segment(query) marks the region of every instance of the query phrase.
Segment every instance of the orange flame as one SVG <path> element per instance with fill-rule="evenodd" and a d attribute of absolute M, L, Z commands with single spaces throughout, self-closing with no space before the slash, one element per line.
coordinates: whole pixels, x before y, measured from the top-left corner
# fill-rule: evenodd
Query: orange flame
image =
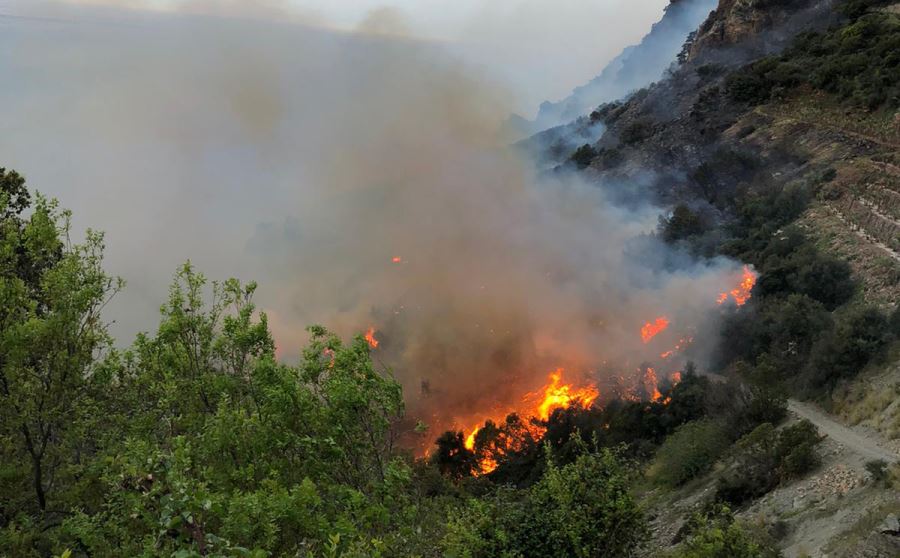
<path fill-rule="evenodd" d="M 670 322 L 665 316 L 657 318 L 654 322 L 647 322 L 641 329 L 641 336 L 644 343 L 648 343 L 650 340 L 668 327 Z"/>
<path fill-rule="evenodd" d="M 549 374 L 550 383 L 544 388 L 544 396 L 537 408 L 537 416 L 542 420 L 548 420 L 553 410 L 560 408 L 568 408 L 575 405 L 585 408 L 589 407 L 600 395 L 598 390 L 593 386 L 588 386 L 584 388 L 573 390 L 571 385 L 560 385 L 564 369 L 560 368 Z"/>
<path fill-rule="evenodd" d="M 522 406 L 519 410 L 511 409 L 497 422 L 501 422 L 506 416 L 516 413 L 523 417 L 532 417 L 545 421 L 549 419 L 554 410 L 574 407 L 589 408 L 600 395 L 599 390 L 593 385 L 577 388 L 571 385 L 562 383 L 564 370 L 560 368 L 549 374 L 547 384 L 539 390 L 525 395 Z M 519 428 L 518 434 L 502 435 L 494 442 L 491 448 L 484 449 L 483 454 L 478 456 L 478 469 L 475 475 L 483 475 L 492 472 L 499 464 L 499 458 L 506 453 L 520 450 L 529 438 L 536 440 L 544 434 L 545 428 L 526 419 Z M 465 438 L 464 445 L 469 451 L 476 451 L 476 437 L 482 426 L 475 426 Z"/>
<path fill-rule="evenodd" d="M 375 337 L 376 332 L 374 327 L 370 327 L 366 332 L 364 337 L 367 342 L 372 349 L 378 348 L 379 342 Z"/>
<path fill-rule="evenodd" d="M 655 371 L 653 368 L 647 367 L 643 380 L 644 388 L 650 400 L 654 402 L 659 401 L 662 397 L 662 395 L 658 388 L 658 379 Z"/>
<path fill-rule="evenodd" d="M 716 301 L 720 305 L 727 301 L 730 296 L 738 307 L 743 306 L 751 297 L 752 290 L 756 283 L 757 276 L 746 264 L 743 268 L 741 281 L 737 287 L 728 292 L 720 293 Z"/>
<path fill-rule="evenodd" d="M 392 259 L 392 263 L 397 264 L 402 263 L 402 258 L 399 256 L 394 256 Z"/>

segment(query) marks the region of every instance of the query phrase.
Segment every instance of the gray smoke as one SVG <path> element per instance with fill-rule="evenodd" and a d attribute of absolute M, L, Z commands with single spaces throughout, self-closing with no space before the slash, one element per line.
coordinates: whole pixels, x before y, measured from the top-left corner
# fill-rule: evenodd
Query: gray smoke
<path fill-rule="evenodd" d="M 374 354 L 404 385 L 410 418 L 422 418 L 436 429 L 460 424 L 539 387 L 550 370 L 564 366 L 570 379 L 596 378 L 598 369 L 614 367 L 627 375 L 687 334 L 697 335 L 694 358 L 704 356 L 703 332 L 715 325 L 716 294 L 733 287 L 740 270 L 732 261 L 697 263 L 673 253 L 651 237 L 660 210 L 649 205 L 625 210 L 608 202 L 604 185 L 585 184 L 575 175 L 542 176 L 507 147 L 510 138 L 503 126 L 510 95 L 487 78 L 457 63 L 436 44 L 372 35 L 360 35 L 258 21 L 152 16 L 112 19 L 98 16 L 89 20 L 50 19 L 2 22 L 0 67 L 7 85 L 0 90 L 1 150 L 4 165 L 24 171 L 33 187 L 56 196 L 75 211 L 76 223 L 107 230 L 109 269 L 129 282 L 110 310 L 115 332 L 125 342 L 139 329 L 149 329 L 175 266 L 189 258 L 212 278 L 236 277 L 260 281 L 259 304 L 269 314 L 281 355 L 292 359 L 305 341 L 304 326 L 319 322 L 346 336 L 376 327 L 381 344 Z M 639 336 L 641 324 L 664 314 L 673 322 L 669 330 L 647 345 Z"/>

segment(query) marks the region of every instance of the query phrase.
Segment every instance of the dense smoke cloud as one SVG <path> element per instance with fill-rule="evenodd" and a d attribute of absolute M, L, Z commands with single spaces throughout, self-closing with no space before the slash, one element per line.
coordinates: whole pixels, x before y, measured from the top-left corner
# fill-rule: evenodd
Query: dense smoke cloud
<path fill-rule="evenodd" d="M 626 45 L 635 44 L 660 17 L 669 0 L 553 0 L 453 0 L 315 0 L 65 0 L 68 4 L 149 9 L 165 12 L 261 18 L 278 21 L 296 21 L 334 29 L 379 31 L 378 23 L 401 22 L 402 34 L 410 38 L 440 42 L 454 55 L 491 73 L 495 78 L 513 85 L 516 103 L 506 109 L 531 117 L 543 100 L 561 98 L 599 72 Z M 21 4 L 34 4 L 40 0 L 22 0 Z M 397 34 L 397 26 L 389 25 L 390 32 Z M 0 0 L 0 9 L 3 4 L 14 0 Z"/>
<path fill-rule="evenodd" d="M 604 186 L 583 184 L 576 175 L 541 175 L 509 149 L 504 127 L 509 94 L 427 43 L 249 22 L 152 18 L 113 25 L 44 21 L 5 26 L 2 69 L 10 86 L 0 91 L 3 163 L 25 172 L 34 188 L 50 193 L 75 210 L 76 220 L 108 231 L 109 267 L 130 283 L 110 310 L 120 339 L 149 327 L 176 264 L 190 257 L 209 276 L 259 280 L 259 303 L 270 315 L 282 356 L 297 355 L 307 324 L 320 323 L 348 336 L 376 326 L 381 343 L 374 355 L 403 382 L 410 416 L 442 427 L 538 387 L 550 369 L 563 366 L 575 377 L 620 364 L 632 370 L 680 335 L 711 327 L 718 292 L 734 286 L 737 268 L 733 263 L 697 264 L 683 259 L 646 235 L 656 227 L 658 208 L 626 209 L 607 203 Z M 644 345 L 639 336 L 640 325 L 662 314 L 673 322 L 660 345 Z"/>

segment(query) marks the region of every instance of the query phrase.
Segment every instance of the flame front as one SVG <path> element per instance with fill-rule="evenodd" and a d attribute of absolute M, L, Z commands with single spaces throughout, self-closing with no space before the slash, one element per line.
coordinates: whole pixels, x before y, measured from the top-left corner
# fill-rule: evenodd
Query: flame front
<path fill-rule="evenodd" d="M 574 391 L 571 385 L 560 385 L 564 369 L 560 368 L 549 374 L 550 383 L 544 388 L 544 396 L 537 408 L 536 416 L 542 420 L 547 421 L 555 408 L 568 408 L 574 405 L 587 408 L 600 396 L 599 391 L 593 386 L 588 386 Z"/>
<path fill-rule="evenodd" d="M 522 400 L 522 404 L 518 410 L 512 409 L 502 417 L 498 416 L 495 422 L 502 423 L 505 418 L 515 413 L 525 419 L 519 422 L 515 431 L 501 433 L 492 441 L 489 448 L 480 448 L 476 474 L 481 475 L 492 472 L 498 465 L 499 457 L 505 454 L 521 450 L 528 440 L 539 440 L 546 429 L 534 420 L 547 421 L 556 409 L 563 409 L 575 407 L 588 409 L 601 394 L 593 384 L 578 388 L 570 384 L 563 384 L 564 369 L 559 368 L 549 374 L 547 384 L 539 390 L 525 395 Z M 464 445 L 470 451 L 476 451 L 477 434 L 482 430 L 482 426 L 474 426 L 465 438 Z"/>
<path fill-rule="evenodd" d="M 540 441 L 546 432 L 549 419 L 557 409 L 590 409 L 602 395 L 594 383 L 579 385 L 564 382 L 564 369 L 558 368 L 550 373 L 545 386 L 527 394 L 517 403 L 498 402 L 498 406 L 491 410 L 461 418 L 464 448 L 475 458 L 474 471 L 475 476 L 489 474 L 508 458 Z M 694 341 L 694 328 L 688 326 L 675 343 L 666 347 L 654 348 L 662 342 L 669 343 L 673 336 L 665 335 L 654 344 L 652 354 L 642 358 L 660 359 L 654 364 L 628 368 L 638 373 L 618 375 L 618 384 L 610 388 L 609 395 L 626 401 L 668 405 L 672 398 L 661 391 L 659 378 L 662 373 L 663 389 L 669 390 L 682 381 L 682 371 L 675 369 L 687 349 Z M 738 283 L 733 289 L 719 294 L 715 300 L 721 305 L 731 299 L 738 308 L 749 302 L 758 275 L 748 266 L 744 266 Z M 641 340 L 645 346 L 669 328 L 672 323 L 667 315 L 662 315 L 640 327 Z M 374 328 L 370 328 L 365 338 L 373 348 L 378 346 Z"/>
<path fill-rule="evenodd" d="M 740 307 L 750 300 L 751 296 L 752 290 L 756 283 L 757 275 L 751 269 L 746 264 L 743 268 L 741 281 L 737 287 L 728 292 L 720 293 L 717 299 L 717 304 L 722 305 L 730 298 L 734 300 L 736 306 Z"/>
<path fill-rule="evenodd" d="M 662 395 L 658 388 L 658 379 L 655 370 L 649 366 L 644 373 L 643 382 L 644 389 L 650 401 L 654 402 L 659 401 L 662 397 Z"/>
<path fill-rule="evenodd" d="M 641 336 L 644 343 L 649 343 L 650 340 L 663 331 L 667 329 L 669 325 L 669 320 L 663 316 L 658 318 L 653 322 L 647 322 L 641 329 Z"/>
<path fill-rule="evenodd" d="M 374 349 L 378 347 L 379 341 L 375 337 L 376 332 L 374 327 L 370 327 L 366 332 L 364 337 L 368 344 L 369 344 L 370 348 Z"/>

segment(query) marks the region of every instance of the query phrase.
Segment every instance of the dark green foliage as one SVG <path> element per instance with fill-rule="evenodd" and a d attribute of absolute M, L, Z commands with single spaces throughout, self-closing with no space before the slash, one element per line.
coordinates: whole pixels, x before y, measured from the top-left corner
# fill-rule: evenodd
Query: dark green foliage
<path fill-rule="evenodd" d="M 688 423 L 680 427 L 666 439 L 658 451 L 649 473 L 650 477 L 656 481 L 669 486 L 678 486 L 710 470 L 713 464 L 727 448 L 730 442 L 725 426 L 721 423 L 709 420 L 702 420 Z"/>
<path fill-rule="evenodd" d="M 733 514 L 727 506 L 719 506 L 705 513 L 698 513 L 689 519 L 685 529 L 686 539 L 673 554 L 672 558 L 779 558 L 781 554 L 772 543 L 768 534 L 755 531 L 735 521 Z"/>
<path fill-rule="evenodd" d="M 717 64 L 708 63 L 697 67 L 696 72 L 699 77 L 705 79 L 711 78 L 721 74 L 724 69 L 721 65 Z"/>
<path fill-rule="evenodd" d="M 463 436 L 462 432 L 455 432 L 447 431 L 434 442 L 437 448 L 430 461 L 437 466 L 441 474 L 453 479 L 459 479 L 473 474 L 477 465 L 474 453 L 465 447 Z"/>
<path fill-rule="evenodd" d="M 863 15 L 872 9 L 892 4 L 895 0 L 843 0 L 839 7 L 840 12 L 852 19 L 855 19 Z"/>
<path fill-rule="evenodd" d="M 574 162 L 579 169 L 583 169 L 590 165 L 592 161 L 597 155 L 597 151 L 589 144 L 585 144 L 580 147 L 574 152 L 570 158 L 570 160 Z"/>
<path fill-rule="evenodd" d="M 759 278 L 756 289 L 763 296 L 776 296 L 791 293 L 798 293 L 822 303 L 827 309 L 832 310 L 846 302 L 853 296 L 856 287 L 851 275 L 851 269 L 845 261 L 823 255 L 811 245 L 799 240 L 800 244 L 786 247 L 784 251 L 777 251 L 780 243 L 774 243 L 761 255 L 766 258 L 763 264 L 764 273 Z"/>
<path fill-rule="evenodd" d="M 805 420 L 778 431 L 769 423 L 764 423 L 739 440 L 735 447 L 731 465 L 719 482 L 716 495 L 718 499 L 737 506 L 764 494 L 775 488 L 778 484 L 803 475 L 817 467 L 820 462 L 816 447 L 821 440 L 814 425 Z"/>
<path fill-rule="evenodd" d="M 718 203 L 729 197 L 733 191 L 734 185 L 751 180 L 761 166 L 761 161 L 755 156 L 749 153 L 726 148 L 719 148 L 707 157 L 690 175 L 691 180 L 702 194 L 703 198 L 712 203 Z"/>
<path fill-rule="evenodd" d="M 889 476 L 888 463 L 884 460 L 879 459 L 866 462 L 865 467 L 867 471 L 871 476 L 874 483 L 882 485 L 886 484 Z"/>
<path fill-rule="evenodd" d="M 667 217 L 661 216 L 658 229 L 663 240 L 669 243 L 688 238 L 697 235 L 701 234 L 707 229 L 699 214 L 690 209 L 686 204 L 678 204 L 673 210 L 670 216 Z"/>
<path fill-rule="evenodd" d="M 626 145 L 634 145 L 644 141 L 653 135 L 654 131 L 654 126 L 652 121 L 646 118 L 642 118 L 633 121 L 624 126 L 620 132 L 619 137 L 620 141 Z"/>
<path fill-rule="evenodd" d="M 609 124 L 619 117 L 621 113 L 627 106 L 623 103 L 615 100 L 614 102 L 606 103 L 595 110 L 590 115 L 591 122 L 601 122 Z"/>
<path fill-rule="evenodd" d="M 883 13 L 865 13 L 867 9 L 879 3 L 862 0 L 844 3 L 843 9 L 852 19 L 844 26 L 822 33 L 802 33 L 786 53 L 757 61 L 730 75 L 726 81 L 726 89 L 732 100 L 752 104 L 763 103 L 785 91 L 803 83 L 836 95 L 850 104 L 873 109 L 884 107 L 891 109 L 900 106 L 900 19 L 896 15 Z"/>
<path fill-rule="evenodd" d="M 102 271 L 103 238 L 90 230 L 84 245 L 64 242 L 69 233 L 69 215 L 41 196 L 31 197 L 20 175 L 0 169 L 0 344 L 0 495 L 0 529 L 16 517 L 25 517 L 38 531 L 61 521 L 58 510 L 79 497 L 80 483 L 89 484 L 80 471 L 69 466 L 72 456 L 91 451 L 90 428 L 102 418 L 96 415 L 96 403 L 103 395 L 102 377 L 91 374 L 96 354 L 108 348 L 110 341 L 99 312 L 121 284 Z"/>
<path fill-rule="evenodd" d="M 606 170 L 616 168 L 624 161 L 624 157 L 621 151 L 615 148 L 603 148 L 598 151 L 594 160 L 594 164 L 601 170 Z"/>
<path fill-rule="evenodd" d="M 832 387 L 838 380 L 854 376 L 893 339 L 887 317 L 876 308 L 864 306 L 849 309 L 838 316 L 834 329 L 823 336 L 814 347 L 807 367 L 804 372 L 805 387 L 811 393 L 819 393 Z"/>
<path fill-rule="evenodd" d="M 620 456 L 607 448 L 598 452 L 583 452 L 571 463 L 558 467 L 548 455 L 546 472 L 540 481 L 524 493 L 502 490 L 489 498 L 468 501 L 467 506 L 452 518 L 443 545 L 446 556 L 478 558 L 528 556 L 557 557 L 631 556 L 645 533 L 640 511 L 629 492 L 629 473 Z"/>

